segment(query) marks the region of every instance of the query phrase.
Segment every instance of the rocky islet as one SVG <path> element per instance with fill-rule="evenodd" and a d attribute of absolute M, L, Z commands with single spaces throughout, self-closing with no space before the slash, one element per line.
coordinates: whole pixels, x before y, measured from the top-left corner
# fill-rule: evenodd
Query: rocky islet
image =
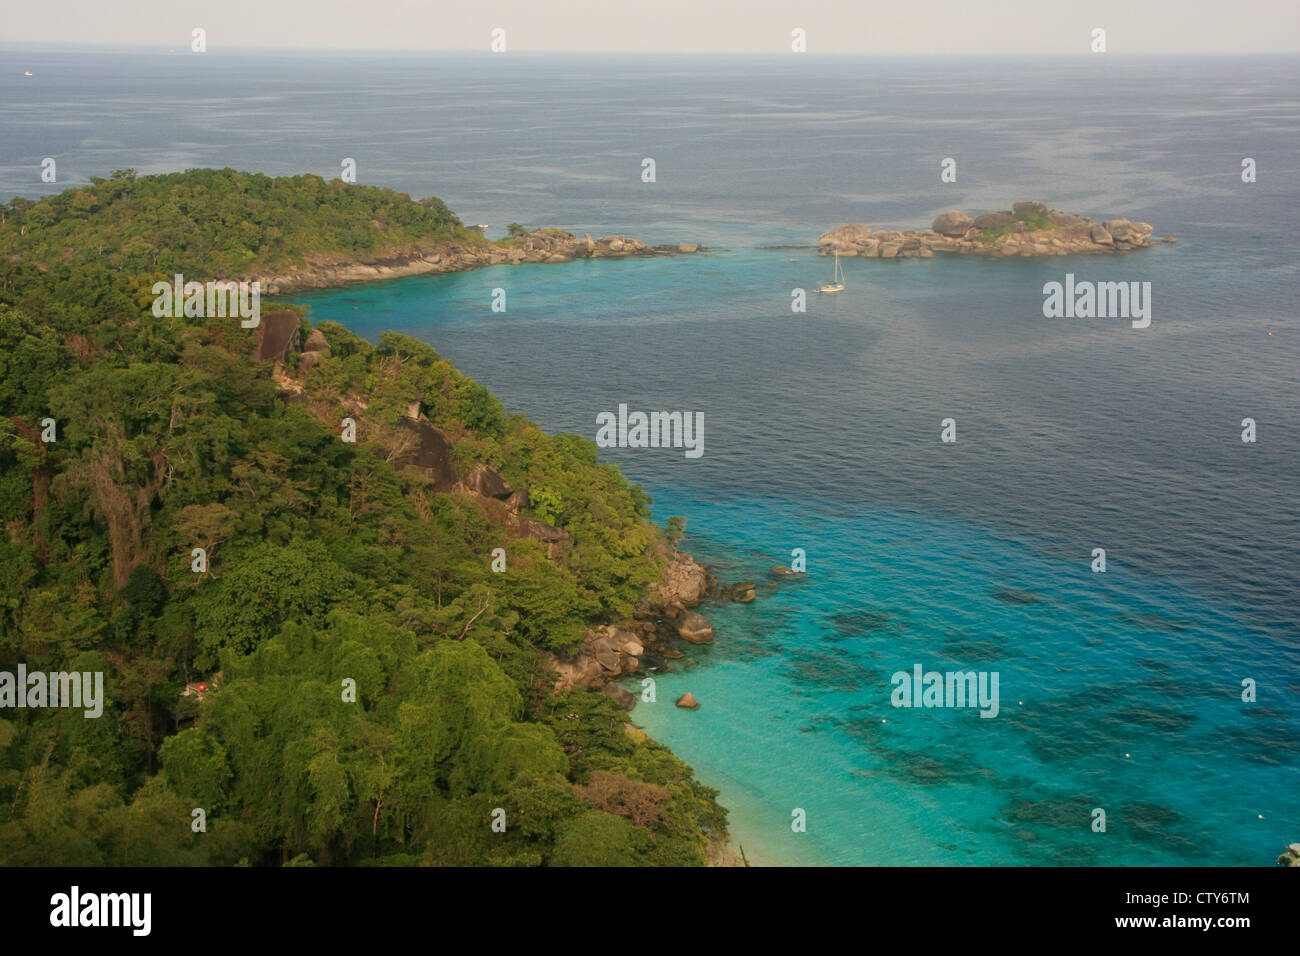
<path fill-rule="evenodd" d="M 940 214 L 926 231 L 873 229 L 861 223 L 842 225 L 823 234 L 819 239 L 820 254 L 886 259 L 929 258 L 939 254 L 970 254 L 994 257 L 1023 257 L 1127 252 L 1157 244 L 1152 224 L 1121 217 L 1099 221 L 1049 208 L 1040 201 L 1015 202 L 1009 211 L 996 211 L 973 216 L 955 209 Z M 1173 242 L 1172 236 L 1162 241 Z"/>

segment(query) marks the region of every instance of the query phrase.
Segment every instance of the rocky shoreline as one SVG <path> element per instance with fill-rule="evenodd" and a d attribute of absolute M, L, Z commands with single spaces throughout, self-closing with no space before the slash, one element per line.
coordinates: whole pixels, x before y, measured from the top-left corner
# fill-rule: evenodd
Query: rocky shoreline
<path fill-rule="evenodd" d="M 325 255 L 309 256 L 305 265 L 272 273 L 245 276 L 246 281 L 257 281 L 262 294 L 281 295 L 305 289 L 334 287 L 350 283 L 422 275 L 464 271 L 495 265 L 516 265 L 522 263 L 562 263 L 584 258 L 626 258 L 697 253 L 705 248 L 699 244 L 683 242 L 676 245 L 649 245 L 641 240 L 621 235 L 611 235 L 595 239 L 587 232 L 581 238 L 560 229 L 539 229 L 514 238 L 507 246 L 485 240 L 441 243 L 426 247 L 413 247 L 380 257 L 351 259 Z"/>
<path fill-rule="evenodd" d="M 725 585 L 689 555 L 663 546 L 668 560 L 659 581 L 652 586 L 630 620 L 589 629 L 580 645 L 568 656 L 552 656 L 552 664 L 557 673 L 556 693 L 575 688 L 598 690 L 615 699 L 630 712 L 639 700 L 617 682 L 630 675 L 645 677 L 671 670 L 674 662 L 685 658 L 682 646 L 713 644 L 714 632 L 707 619 L 695 609 L 703 604 L 750 603 L 756 599 L 759 585 L 751 581 Z M 803 579 L 805 575 L 782 566 L 771 570 L 772 581 L 762 585 L 767 588 L 777 588 L 776 579 Z M 677 706 L 694 710 L 699 704 L 687 693 Z"/>
<path fill-rule="evenodd" d="M 663 553 L 669 557 L 659 581 L 651 587 L 629 621 L 590 628 L 579 646 L 567 656 L 552 655 L 551 664 L 557 674 L 555 693 L 577 688 L 599 691 L 615 700 L 624 709 L 632 712 L 641 698 L 618 683 L 627 676 L 652 677 L 673 670 L 686 656 L 681 647 L 714 643 L 714 629 L 695 608 L 705 604 L 752 603 L 761 587 L 752 580 L 725 585 L 689 555 L 663 544 Z M 749 866 L 741 850 L 728 841 L 715 844 L 710 851 L 710 866 Z M 762 588 L 775 589 L 779 580 L 804 579 L 806 574 L 783 566 L 773 568 Z M 698 710 L 702 703 L 688 690 L 674 701 L 676 707 L 690 711 Z M 631 736 L 641 739 L 645 731 L 630 722 L 624 728 Z M 689 670 L 696 662 L 686 659 L 681 666 Z"/>
<path fill-rule="evenodd" d="M 937 254 L 971 254 L 995 257 L 1023 257 L 1126 252 L 1155 245 L 1152 224 L 1128 219 L 1113 219 L 1097 222 L 1089 218 L 1049 209 L 1043 202 L 1015 202 L 1009 211 L 988 212 L 977 217 L 952 209 L 936 217 L 929 230 L 874 230 L 863 224 L 848 224 L 828 231 L 819 238 L 820 254 L 888 259 L 932 257 Z M 1165 237 L 1162 242 L 1175 242 L 1174 237 Z"/>

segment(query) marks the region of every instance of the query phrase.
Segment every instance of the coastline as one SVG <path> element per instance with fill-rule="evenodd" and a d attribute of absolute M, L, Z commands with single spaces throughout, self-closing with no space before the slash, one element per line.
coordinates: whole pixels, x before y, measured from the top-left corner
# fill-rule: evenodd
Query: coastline
<path fill-rule="evenodd" d="M 410 246 L 373 257 L 342 257 L 326 254 L 308 254 L 303 266 L 244 276 L 244 280 L 258 282 L 264 295 L 286 295 L 307 289 L 330 289 L 353 283 L 423 275 L 462 272 L 497 265 L 516 265 L 524 263 L 564 263 L 585 258 L 639 258 L 696 253 L 707 247 L 692 242 L 650 245 L 641 240 L 619 234 L 594 238 L 587 232 L 581 238 L 562 230 L 550 228 L 535 230 L 506 240 L 506 245 L 484 239 L 442 242 L 427 246 Z"/>
<path fill-rule="evenodd" d="M 755 584 L 720 582 L 705 564 L 697 563 L 692 556 L 666 544 L 662 552 L 669 560 L 660 579 L 649 586 L 632 620 L 589 626 L 586 640 L 569 656 L 551 658 L 557 678 L 556 690 L 579 686 L 630 703 L 633 695 L 621 687 L 620 681 L 660 671 L 667 661 L 682 657 L 679 647 L 713 644 L 713 628 L 700 612 L 702 603 L 714 608 L 753 601 Z M 491 265 L 573 261 L 554 254 L 553 237 L 572 240 L 571 234 L 539 231 L 524 238 L 543 235 L 543 243 L 508 250 L 490 243 L 466 249 L 450 243 L 441 253 L 414 258 L 377 261 L 342 260 L 315 271 L 286 276 L 299 289 L 338 289 L 357 281 L 392 279 L 432 273 L 466 271 Z M 708 866 L 814 866 L 814 858 L 792 859 L 762 823 L 758 796 L 747 792 L 740 782 L 721 772 L 700 782 L 719 791 L 718 801 L 728 812 L 728 838 L 712 845 Z M 650 257 L 696 251 L 701 247 L 653 247 L 622 237 L 622 246 L 608 252 L 599 243 L 590 258 Z M 673 748 L 642 728 L 634 710 L 627 715 L 630 724 L 683 759 Z M 776 568 L 768 576 L 779 579 L 790 573 L 788 568 Z M 671 708 L 674 703 L 666 697 L 662 702 Z M 609 238 L 598 241 L 608 246 Z"/>
<path fill-rule="evenodd" d="M 860 223 L 841 225 L 822 234 L 813 248 L 820 254 L 883 259 L 930 258 L 938 254 L 973 255 L 991 258 L 1061 256 L 1075 254 L 1123 253 L 1177 241 L 1173 236 L 1154 240 L 1152 224 L 1123 218 L 1098 221 L 1048 208 L 1043 202 L 1015 202 L 1010 209 L 973 217 L 953 209 L 943 213 L 924 231 L 875 229 Z M 259 283 L 263 294 L 282 296 L 305 290 L 323 290 L 355 283 L 436 274 L 463 272 L 498 265 L 564 263 L 584 258 L 639 258 L 700 253 L 709 247 L 693 242 L 651 245 L 627 235 L 581 236 L 553 227 L 521 233 L 500 241 L 472 238 L 401 247 L 373 256 L 342 256 L 325 253 L 307 254 L 301 266 L 249 273 L 241 279 Z"/>
<path fill-rule="evenodd" d="M 727 808 L 730 817 L 729 839 L 719 847 L 721 853 L 711 855 L 710 865 L 737 865 L 731 860 L 726 858 L 728 854 L 738 856 L 742 848 L 750 864 L 758 866 L 797 866 L 810 865 L 808 861 L 792 857 L 781 851 L 794 849 L 773 830 L 773 822 L 769 819 L 764 805 L 756 805 L 761 798 L 746 794 L 741 787 L 732 785 L 732 778 L 715 770 L 700 778 L 701 782 L 719 790 L 718 802 Z M 650 728 L 649 736 L 658 741 L 667 740 L 671 735 L 660 737 Z M 665 743 L 682 759 L 694 766 L 697 764 Z M 661 701 L 671 710 L 673 701 L 665 694 Z M 628 716 L 630 721 L 639 724 L 638 716 L 635 712 Z M 710 700 L 706 696 L 702 700 L 704 707 L 710 707 Z M 548 261 L 536 256 L 531 262 Z M 473 264 L 466 268 L 478 268 Z"/>
<path fill-rule="evenodd" d="M 300 231 L 322 258 L 243 260 L 285 282 L 319 329 L 339 322 L 373 343 L 386 327 L 423 341 L 552 435 L 589 432 L 590 413 L 618 400 L 706 409 L 715 450 L 698 468 L 649 452 L 600 452 L 654 497 L 656 525 L 676 510 L 710 541 L 680 546 L 725 581 L 761 575 L 783 546 L 809 544 L 817 583 L 795 601 L 695 609 L 714 622 L 717 647 L 688 648 L 653 704 L 622 715 L 585 690 L 617 728 L 633 721 L 692 766 L 730 813 L 728 848 L 755 865 L 807 865 L 808 855 L 862 844 L 853 862 L 917 865 L 907 836 L 880 850 L 897 821 L 875 811 L 907 797 L 934 844 L 929 862 L 978 867 L 1241 863 L 1293 819 L 1294 698 L 1285 695 L 1294 541 L 1269 505 L 1286 500 L 1286 372 L 1298 340 L 1287 311 L 1286 165 L 1286 65 L 1238 57 L 1020 59 L 1005 72 L 936 59 L 875 69 L 824 58 L 808 63 L 807 85 L 835 89 L 830 109 L 816 109 L 789 75 L 737 81 L 705 59 L 627 63 L 522 64 L 474 74 L 470 96 L 448 96 L 465 64 L 435 58 L 387 78 L 381 57 L 265 71 L 264 97 L 230 86 L 250 106 L 240 130 L 210 123 L 215 105 L 178 95 L 214 83 L 177 60 L 179 84 L 140 75 L 138 61 L 60 60 L 67 121 L 92 131 L 109 115 L 156 164 L 219 160 L 246 166 L 317 156 L 327 177 L 330 143 L 363 142 L 363 179 L 422 194 L 454 183 L 455 203 L 500 236 L 511 212 L 529 224 L 626 231 L 652 242 L 698 235 L 727 252 L 703 262 L 668 261 L 530 271 L 562 257 L 519 255 L 463 230 L 401 234 L 389 219 L 376 242 L 360 232 Z M 1136 257 L 1039 251 L 1025 238 L 968 246 L 975 264 L 842 263 L 849 287 L 793 318 L 772 293 L 833 274 L 817 233 L 846 222 L 870 223 L 857 258 L 898 259 L 973 237 L 926 234 L 950 204 L 975 217 L 1030 193 L 1106 225 L 1114 215 L 1149 221 L 1184 240 Z M 1158 293 L 1156 341 L 1097 323 L 1039 322 L 1037 286 L 1069 270 L 1104 280 L 1152 279 Z M 942 667 L 1001 668 L 1007 706 L 996 721 L 966 711 L 893 714 L 858 708 L 913 660 Z M 630 145 L 695 127 L 660 188 L 636 186 Z M 59 178 L 130 162 L 119 137 L 85 135 Z M 934 153 L 959 152 L 963 184 L 940 187 L 915 143 L 937 131 Z M 1257 706 L 1243 706 L 1221 685 L 1245 664 L 1264 691 Z M 1105 838 L 1072 816 L 1073 800 L 1106 807 L 1118 825 Z M 957 414 L 962 445 L 933 444 L 934 414 Z M 523 136 L 545 119 L 564 132 L 579 114 L 598 136 Z M 1261 184 L 1245 186 L 1228 143 L 1261 158 Z M 808 838 L 790 836 L 790 806 L 824 810 L 833 802 L 844 816 L 810 812 Z M 93 396 L 100 389 L 71 363 L 49 382 Z M 1259 446 L 1237 443 L 1237 411 L 1266 425 Z M 510 315 L 487 311 L 490 287 L 508 286 Z M 1110 553 L 1110 577 L 1085 567 L 1094 543 Z M 39 156 L 44 137 L 20 128 L 21 154 Z M 14 167 L 14 186 L 41 200 L 32 175 Z M 1145 109 L 1099 110 L 1137 92 Z M 745 162 L 772 141 L 785 144 L 769 162 Z M 677 710 L 672 699 L 691 690 L 701 711 Z M 858 810 L 872 843 L 844 824 Z M 1196 583 L 1185 601 L 1160 583 Z M 1255 503 L 1223 522 L 1233 497 Z M 86 338 L 108 342 L 113 325 L 102 323 Z M 438 150 L 410 131 L 439 130 Z M 649 347 L 669 370 L 642 367 Z M 801 754 L 825 756 L 813 774 Z"/>
<path fill-rule="evenodd" d="M 746 603 L 753 600 L 755 584 L 723 585 L 704 567 L 665 538 L 659 548 L 667 560 L 660 578 L 648 586 L 632 619 L 589 626 L 585 640 L 571 653 L 551 656 L 555 693 L 578 687 L 613 697 L 631 711 L 636 699 L 617 682 L 625 677 L 663 668 L 666 660 L 683 657 L 673 645 L 680 642 L 693 645 L 713 643 L 713 628 L 702 615 L 690 609 L 705 601 Z M 311 288 L 338 288 L 350 282 L 393 278 L 522 262 L 572 261 L 531 247 L 507 258 L 490 253 L 484 258 L 477 247 L 468 255 L 425 257 L 398 262 L 393 260 L 382 271 L 373 264 L 346 261 L 310 274 Z M 707 855 L 709 867 L 798 865 L 783 861 L 777 850 L 762 836 L 748 800 L 723 803 L 721 787 L 718 802 L 728 813 L 728 839 L 714 842 Z M 587 258 L 646 256 L 697 252 L 700 246 L 684 244 L 681 248 L 649 247 L 639 241 L 623 239 L 612 252 Z M 466 479 L 464 490 L 483 493 L 481 473 Z M 295 393 L 295 380 L 283 375 L 275 380 L 288 395 Z M 563 533 L 533 520 L 528 537 L 536 531 Z M 284 359 L 282 349 L 272 349 L 270 354 L 258 353 L 264 359 Z M 282 318 L 297 329 L 297 314 L 285 311 Z M 630 713 L 629 733 L 644 734 Z M 271 335 L 273 313 L 263 327 L 263 334 Z M 586 245 L 601 249 L 586 236 Z M 501 476 L 486 468 L 499 483 Z"/>

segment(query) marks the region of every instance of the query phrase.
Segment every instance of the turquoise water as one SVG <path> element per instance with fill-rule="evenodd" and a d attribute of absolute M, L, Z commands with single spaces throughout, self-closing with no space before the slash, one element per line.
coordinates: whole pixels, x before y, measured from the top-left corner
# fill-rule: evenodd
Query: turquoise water
<path fill-rule="evenodd" d="M 1093 575 L 1085 562 L 1062 563 L 963 523 L 876 512 L 847 515 L 833 503 L 738 501 L 724 507 L 662 490 L 658 501 L 726 540 L 726 547 L 700 541 L 695 553 L 728 579 L 764 581 L 767 568 L 790 557 L 786 545 L 807 549 L 810 579 L 765 592 L 753 605 L 731 605 L 708 614 L 718 633 L 716 645 L 687 653 L 699 665 L 659 678 L 656 705 L 640 704 L 633 716 L 745 809 L 736 837 L 780 861 L 849 864 L 1149 864 L 1200 861 L 1249 865 L 1293 827 L 1296 812 L 1294 671 L 1277 660 L 1267 638 L 1172 585 L 1121 569 Z M 986 670 L 1000 673 L 1000 715 L 986 720 L 976 710 L 891 708 L 889 676 L 916 663 L 935 670 Z M 1274 688 L 1252 709 L 1239 703 L 1240 675 Z M 1098 806 L 1108 811 L 1107 833 L 1091 833 L 1089 813 Z M 670 705 L 688 689 L 702 704 L 688 713 Z M 807 833 L 791 832 L 791 811 L 807 810 Z"/>
<path fill-rule="evenodd" d="M 1295 509 L 1262 515 L 1239 499 L 1288 501 L 1294 452 L 1242 458 L 1229 380 L 1204 371 L 1221 346 L 1208 314 L 1166 319 L 1158 339 L 1125 340 L 1123 325 L 1046 327 L 1016 300 L 1060 263 L 848 262 L 849 291 L 792 318 L 778 291 L 824 271 L 825 260 L 797 250 L 734 249 L 696 258 L 523 267 L 380 283 L 299 296 L 319 318 L 342 320 L 366 335 L 391 327 L 420 337 L 550 429 L 595 436 L 595 414 L 618 406 L 705 410 L 705 456 L 694 462 L 670 448 L 605 452 L 654 495 L 656 517 L 688 516 L 686 547 L 725 581 L 769 581 L 767 570 L 806 550 L 809 578 L 762 588 L 754 604 L 704 607 L 718 638 L 657 677 L 657 702 L 639 704 L 632 718 L 689 761 L 735 814 L 735 838 L 754 862 L 814 864 L 1267 864 L 1300 822 L 1293 566 L 1272 565 L 1269 548 L 1294 548 Z M 923 669 L 997 671 L 1001 713 L 991 720 L 970 709 L 897 709 L 890 705 L 893 672 Z M 1148 275 L 1187 267 L 1164 249 L 1110 267 Z M 1226 421 L 1223 436 L 1188 434 L 1173 425 L 1196 406 Z M 937 441 L 943 410 L 957 408 L 958 444 Z M 1297 321 L 1275 314 L 1255 321 L 1295 340 Z M 1154 355 L 1165 369 L 1201 368 L 1199 384 L 1153 370 Z M 492 287 L 508 288 L 508 314 L 487 310 Z M 1090 571 L 1092 547 L 1108 548 L 1107 573 Z M 672 706 L 689 689 L 702 704 L 695 713 Z M 945 319 L 948 299 L 968 302 L 963 319 Z M 1242 679 L 1256 681 L 1259 701 L 1241 702 Z M 1107 832 L 1091 831 L 1093 809 L 1106 810 Z M 794 809 L 806 812 L 806 833 L 790 829 Z M 1071 380 L 1092 397 L 1076 406 Z M 1250 540 L 1267 525 L 1271 543 Z M 1156 403 L 1148 390 L 1179 396 Z M 1110 417 L 1110 401 L 1130 412 Z M 1270 427 L 1286 427 L 1279 407 Z"/>
<path fill-rule="evenodd" d="M 733 811 L 734 836 L 755 862 L 879 864 L 1267 865 L 1300 834 L 1300 386 L 1300 274 L 1298 57 L 929 59 L 784 57 L 277 56 L 212 52 L 204 58 L 69 52 L 24 54 L 36 77 L 0 76 L 0 190 L 34 197 L 128 165 L 146 173 L 201 166 L 337 176 L 341 157 L 356 157 L 360 181 L 442 198 L 469 223 L 545 225 L 712 246 L 704 256 L 506 268 L 378 283 L 294 297 L 371 339 L 389 327 L 421 338 L 543 428 L 595 437 L 597 414 L 618 409 L 703 411 L 705 455 L 692 461 L 673 448 L 602 451 L 654 497 L 656 518 L 688 517 L 686 547 L 726 581 L 758 580 L 805 548 L 809 577 L 761 589 L 754 604 L 704 607 L 717 643 L 687 650 L 632 718 L 687 759 Z M 848 289 L 791 312 L 791 290 L 829 281 L 831 265 L 811 248 L 820 232 L 845 222 L 920 228 L 947 207 L 981 212 L 1029 198 L 1093 217 L 1134 216 L 1181 241 L 1117 259 L 844 261 Z M 1084 280 L 1152 282 L 1153 325 L 1137 332 L 1124 320 L 1044 320 L 1041 287 L 1070 273 Z M 998 672 L 1001 711 L 892 708 L 890 675 L 913 668 Z M 58 158 L 60 183 L 39 183 L 42 156 Z M 958 183 L 939 183 L 939 161 L 957 158 Z M 1258 183 L 1240 182 L 1242 157 L 1258 160 Z M 1256 419 L 1260 441 L 1243 445 L 1240 421 Z M 658 161 L 658 182 L 639 181 L 644 156 Z M 938 441 L 945 417 L 957 420 L 957 444 Z M 672 707 L 687 689 L 702 703 L 695 713 Z M 1107 549 L 1107 573 L 1089 570 L 1093 548 Z M 495 287 L 507 291 L 507 313 L 489 311 Z M 1259 686 L 1255 704 L 1239 699 L 1245 678 Z M 1093 809 L 1106 810 L 1107 832 L 1091 831 Z M 806 811 L 806 833 L 791 832 L 794 809 Z"/>

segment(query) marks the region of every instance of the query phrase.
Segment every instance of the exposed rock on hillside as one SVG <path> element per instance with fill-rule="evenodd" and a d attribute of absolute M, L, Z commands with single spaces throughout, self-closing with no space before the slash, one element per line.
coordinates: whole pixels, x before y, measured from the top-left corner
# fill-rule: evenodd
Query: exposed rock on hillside
<path fill-rule="evenodd" d="M 329 343 L 324 335 L 319 329 L 315 329 L 308 336 L 302 347 L 303 353 L 323 352 L 328 353 L 330 349 Z"/>
<path fill-rule="evenodd" d="M 676 553 L 665 569 L 662 578 L 650 591 L 650 604 L 663 608 L 674 606 L 685 608 L 698 604 L 709 591 L 708 573 L 704 567 L 694 562 L 690 555 Z"/>
<path fill-rule="evenodd" d="M 323 333 L 318 329 L 311 332 L 302 346 L 301 353 L 298 363 L 297 370 L 300 374 L 304 374 L 308 371 L 323 357 L 329 355 L 330 347 Z"/>
<path fill-rule="evenodd" d="M 612 698 L 624 709 L 630 711 L 635 707 L 637 700 L 636 696 L 616 683 L 609 683 L 602 689 L 601 693 Z"/>
<path fill-rule="evenodd" d="M 558 674 L 556 690 L 561 691 L 574 687 L 597 689 L 618 677 L 643 669 L 653 671 L 666 669 L 668 661 L 680 659 L 683 655 L 670 646 L 679 639 L 699 644 L 713 642 L 713 630 L 703 616 L 687 608 L 698 604 L 712 589 L 713 583 L 706 569 L 693 561 L 690 555 L 672 552 L 659 581 L 652 586 L 632 621 L 590 629 L 583 641 L 572 653 L 562 657 L 553 656 L 553 664 Z M 521 518 L 521 522 L 548 528 L 540 522 Z"/>
<path fill-rule="evenodd" d="M 600 689 L 619 677 L 635 672 L 639 667 L 644 648 L 637 635 L 628 628 L 612 625 L 589 629 L 580 645 L 568 655 L 552 657 L 552 664 L 558 675 L 554 690 L 561 692 L 575 688 Z"/>
<path fill-rule="evenodd" d="M 272 311 L 260 316 L 260 321 L 257 327 L 257 351 L 256 356 L 259 361 L 285 362 L 289 354 L 298 344 L 301 321 L 297 313 L 291 310 L 282 309 Z"/>
<path fill-rule="evenodd" d="M 463 483 L 466 490 L 490 498 L 506 500 L 510 498 L 515 492 L 500 473 L 493 468 L 483 463 L 477 463 L 465 478 Z"/>
<path fill-rule="evenodd" d="M 446 433 L 434 426 L 426 419 L 413 420 L 407 416 L 399 420 L 399 427 L 412 439 L 393 461 L 396 466 L 410 465 L 419 469 L 434 481 L 434 490 L 439 492 L 455 490 L 456 478 L 452 464 L 452 452 L 453 444 Z"/>
<path fill-rule="evenodd" d="M 535 519 L 531 519 L 520 516 L 517 521 L 516 530 L 520 537 L 536 540 L 546 545 L 548 559 L 554 560 L 566 551 L 572 539 L 568 532 Z"/>

